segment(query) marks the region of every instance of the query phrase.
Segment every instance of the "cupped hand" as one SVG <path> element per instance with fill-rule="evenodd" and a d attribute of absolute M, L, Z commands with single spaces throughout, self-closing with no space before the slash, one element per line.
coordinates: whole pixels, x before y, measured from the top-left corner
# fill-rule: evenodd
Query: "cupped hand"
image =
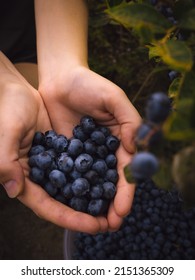
<path fill-rule="evenodd" d="M 0 184 L 3 185 L 9 197 L 13 198 L 16 197 L 24 204 L 33 211 L 40 217 L 61 227 L 90 233 L 96 233 L 107 228 L 107 223 L 101 218 L 95 218 L 80 212 L 75 211 L 53 199 L 39 185 L 35 184 L 29 180 L 29 176 L 28 153 L 30 149 L 35 132 L 40 131 L 44 132 L 52 128 L 51 126 L 48 114 L 42 99 L 38 91 L 33 88 L 20 74 L 6 57 L 1 52 L 0 55 L 0 140 Z"/>
<path fill-rule="evenodd" d="M 1 92 L 0 99 L 0 133 L 1 137 L 0 144 L 0 181 L 11 198 L 16 197 L 24 204 L 33 211 L 40 217 L 61 227 L 81 231 L 92 233 L 96 233 L 106 227 L 104 221 L 102 226 L 101 218 L 97 219 L 83 213 L 77 212 L 51 198 L 40 186 L 30 181 L 28 177 L 29 172 L 28 159 L 28 152 L 32 144 L 32 141 L 35 131 L 46 131 L 52 128 L 51 127 L 47 112 L 39 93 L 29 85 L 14 84 L 16 83 L 7 85 Z"/>
<path fill-rule="evenodd" d="M 135 152 L 134 139 L 134 135 L 137 128 L 140 124 L 141 119 L 137 111 L 131 103 L 124 92 L 118 86 L 87 68 L 81 66 L 65 73 L 61 72 L 58 76 L 54 77 L 47 85 L 42 85 L 39 89 L 49 114 L 52 126 L 58 133 L 62 133 L 69 137 L 72 136 L 72 130 L 75 125 L 79 123 L 81 117 L 85 115 L 90 115 L 101 125 L 109 127 L 112 133 L 120 139 L 121 143 L 117 152 L 119 180 L 117 184 L 117 192 L 113 202 L 109 209 L 107 217 L 102 217 L 100 231 L 111 230 L 115 230 L 119 228 L 124 218 L 130 211 L 134 195 L 135 186 L 128 183 L 125 178 L 123 168 L 130 162 L 132 157 Z"/>
<path fill-rule="evenodd" d="M 50 123 L 46 109 L 44 107 L 43 102 L 38 92 L 29 85 L 16 74 L 11 73 L 10 75 L 5 75 L 6 83 L 1 83 L 0 86 L 0 181 L 6 189 L 7 193 L 10 197 L 15 197 L 23 191 L 24 187 L 24 178 L 27 173 L 27 155 L 32 143 L 33 136 L 36 130 L 40 129 L 42 130 L 50 127 Z"/>

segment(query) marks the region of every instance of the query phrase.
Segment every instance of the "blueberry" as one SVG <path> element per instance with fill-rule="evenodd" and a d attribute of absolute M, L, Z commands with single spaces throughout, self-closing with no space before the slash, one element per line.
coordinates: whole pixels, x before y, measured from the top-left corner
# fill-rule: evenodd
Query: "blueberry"
<path fill-rule="evenodd" d="M 105 144 L 106 138 L 102 132 L 97 130 L 96 130 L 92 132 L 90 136 L 91 140 L 95 142 L 96 144 L 101 145 Z"/>
<path fill-rule="evenodd" d="M 59 135 L 54 139 L 53 144 L 53 146 L 56 152 L 58 153 L 65 152 L 68 146 L 68 139 L 63 135 Z"/>
<path fill-rule="evenodd" d="M 87 179 L 83 178 L 79 178 L 75 180 L 72 184 L 72 190 L 75 196 L 81 196 L 85 195 L 89 192 L 90 186 L 89 181 L 88 183 Z"/>
<path fill-rule="evenodd" d="M 100 176 L 104 176 L 108 168 L 104 160 L 103 159 L 99 159 L 95 161 L 92 166 L 92 170 L 95 170 Z"/>
<path fill-rule="evenodd" d="M 165 236 L 161 233 L 160 233 L 156 235 L 155 242 L 159 244 L 160 245 L 164 244 L 165 240 Z"/>
<path fill-rule="evenodd" d="M 43 185 L 45 179 L 44 172 L 43 170 L 37 167 L 32 167 L 29 173 L 29 177 L 31 181 L 40 185 Z"/>
<path fill-rule="evenodd" d="M 33 145 L 29 151 L 28 155 L 30 156 L 39 154 L 40 153 L 45 151 L 45 147 L 41 145 L 35 145 L 34 147 Z"/>
<path fill-rule="evenodd" d="M 159 224 L 160 223 L 160 219 L 159 215 L 158 215 L 154 213 L 150 216 L 151 223 L 152 222 L 154 224 Z"/>
<path fill-rule="evenodd" d="M 89 155 L 85 153 L 81 154 L 75 159 L 75 166 L 76 168 L 79 172 L 84 173 L 88 171 L 91 167 L 93 163 L 93 158 Z"/>
<path fill-rule="evenodd" d="M 96 126 L 95 122 L 93 118 L 89 116 L 85 116 L 81 118 L 80 123 L 81 127 L 82 127 L 84 132 L 89 133 L 90 133 L 95 130 Z"/>
<path fill-rule="evenodd" d="M 54 159 L 58 156 L 57 155 L 54 149 L 52 148 L 48 149 L 47 148 L 47 152 L 51 157 L 53 159 Z"/>
<path fill-rule="evenodd" d="M 111 135 L 107 137 L 106 140 L 106 145 L 108 149 L 112 152 L 115 152 L 118 148 L 120 143 L 119 139 L 115 136 L 113 135 Z"/>
<path fill-rule="evenodd" d="M 169 72 L 168 75 L 170 80 L 172 81 L 176 78 L 178 77 L 178 72 L 177 72 L 173 70 Z"/>
<path fill-rule="evenodd" d="M 67 204 L 67 199 L 60 193 L 58 193 L 54 196 L 55 200 L 56 200 L 60 202 L 60 203 Z"/>
<path fill-rule="evenodd" d="M 144 180 L 149 178 L 153 176 L 158 169 L 158 165 L 159 165 L 157 158 L 152 154 L 148 152 L 139 152 L 134 156 L 130 165 L 130 170 L 131 168 L 132 175 L 135 179 L 136 180 Z"/>
<path fill-rule="evenodd" d="M 58 167 L 55 161 L 56 160 L 52 160 L 52 162 L 50 166 L 48 166 L 50 167 L 45 170 L 45 174 L 48 178 L 50 172 L 53 170 L 58 169 Z"/>
<path fill-rule="evenodd" d="M 74 167 L 72 171 L 69 173 L 69 177 L 73 180 L 75 180 L 81 177 L 81 172 L 80 172 Z"/>
<path fill-rule="evenodd" d="M 87 171 L 87 172 L 83 174 L 83 177 L 87 179 L 90 184 L 96 184 L 98 182 L 99 176 L 97 172 L 93 170 L 91 170 Z"/>
<path fill-rule="evenodd" d="M 37 166 L 36 161 L 37 155 L 33 155 L 29 157 L 28 163 L 30 167 L 36 167 Z"/>
<path fill-rule="evenodd" d="M 108 150 L 106 146 L 104 145 L 99 145 L 98 147 L 97 145 L 96 154 L 96 155 L 98 158 L 105 159 L 108 154 Z"/>
<path fill-rule="evenodd" d="M 64 197 L 68 199 L 71 199 L 72 198 L 74 194 L 73 195 L 72 184 L 70 183 L 68 183 L 62 187 L 61 192 Z"/>
<path fill-rule="evenodd" d="M 55 131 L 51 130 L 47 131 L 45 133 L 45 143 L 47 148 L 53 148 L 54 146 L 54 142 L 57 136 L 57 133 Z"/>
<path fill-rule="evenodd" d="M 162 92 L 157 92 L 153 94 L 152 94 L 148 100 L 146 106 L 146 119 L 154 123 L 161 123 L 165 121 L 170 113 L 171 108 L 171 104 L 170 100 L 166 94 Z"/>
<path fill-rule="evenodd" d="M 136 135 L 135 142 L 138 147 L 145 147 L 149 146 L 151 148 L 155 145 L 161 143 L 161 141 L 163 138 L 163 134 L 161 129 L 158 129 L 158 130 L 152 125 L 148 123 L 142 123 L 140 127 L 138 129 Z"/>
<path fill-rule="evenodd" d="M 65 153 L 63 153 L 58 157 L 57 161 L 57 165 L 59 170 L 65 172 L 63 173 L 68 173 L 73 169 L 74 163 L 73 159 Z"/>
<path fill-rule="evenodd" d="M 160 190 L 158 189 L 152 189 L 150 192 L 152 196 L 156 198 L 156 197 L 160 196 Z"/>
<path fill-rule="evenodd" d="M 45 137 L 43 133 L 38 131 L 38 132 L 35 133 L 33 139 L 32 144 L 33 146 L 37 145 L 41 145 L 44 146 L 45 142 Z"/>
<path fill-rule="evenodd" d="M 38 167 L 43 170 L 45 170 L 50 167 L 52 163 L 52 159 L 50 155 L 45 151 L 43 152 L 42 152 L 37 155 L 36 154 L 36 159 L 35 159 L 37 167 Z"/>
<path fill-rule="evenodd" d="M 71 138 L 69 145 L 68 144 L 68 149 L 67 151 L 70 156 L 75 157 L 76 157 L 82 153 L 83 149 L 83 142 L 82 144 L 81 140 L 73 138 L 72 140 Z"/>
<path fill-rule="evenodd" d="M 110 200 L 113 199 L 116 193 L 116 186 L 111 182 L 105 182 L 103 185 L 103 197 Z"/>
<path fill-rule="evenodd" d="M 113 154 L 109 154 L 105 159 L 106 165 L 107 163 L 108 168 L 115 168 L 117 164 L 117 159 L 115 155 Z"/>
<path fill-rule="evenodd" d="M 44 189 L 50 196 L 54 197 L 57 193 L 57 188 L 54 187 L 50 181 L 46 182 L 44 185 Z"/>
<path fill-rule="evenodd" d="M 98 129 L 100 131 L 104 134 L 105 137 L 109 136 L 111 133 L 109 128 L 104 126 L 99 126 Z"/>
<path fill-rule="evenodd" d="M 105 214 L 105 212 L 106 212 L 108 208 L 108 204 L 107 201 L 106 201 L 102 199 L 95 199 L 90 201 L 88 206 L 87 211 L 90 215 L 96 216 Z"/>
<path fill-rule="evenodd" d="M 119 177 L 116 169 L 109 169 L 106 171 L 105 178 L 106 180 L 111 182 L 115 184 L 117 183 Z"/>
<path fill-rule="evenodd" d="M 82 141 L 83 142 L 87 140 L 88 139 L 88 135 L 84 132 L 83 128 L 79 125 L 78 125 L 74 127 L 73 132 L 73 136 L 78 139 Z"/>
<path fill-rule="evenodd" d="M 72 208 L 77 211 L 86 212 L 87 212 L 88 202 L 88 200 L 86 198 L 82 197 L 73 197 L 70 199 L 69 206 Z"/>
<path fill-rule="evenodd" d="M 95 155 L 96 151 L 97 147 L 96 149 L 96 145 L 90 138 L 86 140 L 83 144 L 84 145 L 84 149 L 85 153 L 92 155 Z"/>
<path fill-rule="evenodd" d="M 63 172 L 59 170 L 52 170 L 49 174 L 49 179 L 51 183 L 52 183 L 54 187 L 58 188 L 62 188 L 66 183 L 66 178 Z"/>
<path fill-rule="evenodd" d="M 98 199 L 102 197 L 103 193 L 103 189 L 101 185 L 99 184 L 92 186 L 90 190 L 90 197 L 93 199 Z"/>

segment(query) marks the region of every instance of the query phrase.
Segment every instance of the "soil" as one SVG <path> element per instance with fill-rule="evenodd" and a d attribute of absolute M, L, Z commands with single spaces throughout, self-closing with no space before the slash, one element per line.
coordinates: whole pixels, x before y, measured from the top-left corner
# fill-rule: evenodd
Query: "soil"
<path fill-rule="evenodd" d="M 49 222 L 43 220 L 36 216 L 31 210 L 26 207 L 16 199 L 10 199 L 7 195 L 3 188 L 0 185 L 0 260 L 36 260 L 52 260 L 50 259 L 58 260 L 63 259 L 63 243 L 64 229 L 60 228 Z"/>

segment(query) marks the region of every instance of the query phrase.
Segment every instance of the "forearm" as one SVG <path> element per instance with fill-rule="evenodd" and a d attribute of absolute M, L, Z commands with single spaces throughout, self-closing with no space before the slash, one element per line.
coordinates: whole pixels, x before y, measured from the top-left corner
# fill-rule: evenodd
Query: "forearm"
<path fill-rule="evenodd" d="M 48 80 L 53 79 L 53 76 L 59 68 L 62 63 L 67 66 L 67 71 L 76 65 L 87 65 L 87 45 L 88 13 L 85 1 L 83 0 L 44 0 L 35 0 L 36 30 L 37 28 L 37 47 L 39 71 L 39 81 L 43 82 L 44 79 Z"/>

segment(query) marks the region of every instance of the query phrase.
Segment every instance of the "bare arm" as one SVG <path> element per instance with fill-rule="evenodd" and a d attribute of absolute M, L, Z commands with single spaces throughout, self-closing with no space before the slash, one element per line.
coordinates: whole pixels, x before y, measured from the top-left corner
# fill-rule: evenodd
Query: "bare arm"
<path fill-rule="evenodd" d="M 52 80 L 61 64 L 63 62 L 66 66 L 67 71 L 76 66 L 79 65 L 87 66 L 87 59 L 88 13 L 85 0 L 46 0 L 35 0 L 36 28 L 37 26 L 37 42 L 38 56 L 39 76 L 40 84 L 44 84 Z"/>

